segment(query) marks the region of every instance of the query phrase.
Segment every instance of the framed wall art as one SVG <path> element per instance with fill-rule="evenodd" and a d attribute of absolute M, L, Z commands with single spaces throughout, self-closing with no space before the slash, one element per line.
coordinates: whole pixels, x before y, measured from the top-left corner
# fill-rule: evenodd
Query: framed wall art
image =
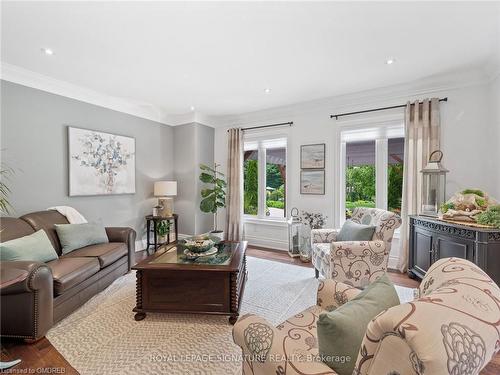
<path fill-rule="evenodd" d="M 325 170 L 302 170 L 300 174 L 300 194 L 321 195 L 325 195 Z"/>
<path fill-rule="evenodd" d="M 92 130 L 73 127 L 68 127 L 69 173 L 69 196 L 76 196 L 128 194 L 135 194 L 135 138 Z"/>
<path fill-rule="evenodd" d="M 301 145 L 301 169 L 325 169 L 325 143 L 321 144 Z"/>

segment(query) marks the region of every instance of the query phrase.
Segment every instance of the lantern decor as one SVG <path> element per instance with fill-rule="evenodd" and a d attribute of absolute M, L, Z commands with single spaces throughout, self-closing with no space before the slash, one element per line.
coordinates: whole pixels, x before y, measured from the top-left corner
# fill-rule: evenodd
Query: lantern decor
<path fill-rule="evenodd" d="M 300 235 L 300 229 L 302 225 L 301 221 L 299 217 L 299 210 L 296 208 L 292 208 L 290 213 L 290 217 L 287 222 L 288 226 L 288 243 L 289 241 L 288 250 L 288 254 L 292 257 L 300 257 L 300 241 L 299 243 Z"/>
<path fill-rule="evenodd" d="M 443 156 L 442 150 L 436 150 L 431 153 L 428 163 L 421 171 L 423 176 L 422 185 L 422 199 L 421 214 L 431 216 L 437 216 L 441 205 L 445 202 L 446 174 L 448 171 L 441 163 Z"/>

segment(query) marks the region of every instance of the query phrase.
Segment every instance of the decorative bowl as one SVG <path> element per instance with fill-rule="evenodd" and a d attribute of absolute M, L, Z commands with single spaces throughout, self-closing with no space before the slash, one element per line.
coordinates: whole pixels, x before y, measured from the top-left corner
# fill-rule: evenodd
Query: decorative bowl
<path fill-rule="evenodd" d="M 193 253 L 202 253 L 208 251 L 218 243 L 221 241 L 217 238 L 206 235 L 197 236 L 189 237 L 183 240 L 181 246 Z"/>

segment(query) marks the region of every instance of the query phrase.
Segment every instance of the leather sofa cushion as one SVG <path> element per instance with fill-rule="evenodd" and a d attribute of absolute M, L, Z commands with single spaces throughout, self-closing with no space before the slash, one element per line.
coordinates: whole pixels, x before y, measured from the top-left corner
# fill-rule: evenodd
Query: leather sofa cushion
<path fill-rule="evenodd" d="M 109 242 L 111 243 L 106 243 L 87 246 L 80 249 L 74 250 L 61 258 L 84 257 L 93 257 L 98 259 L 101 269 L 113 263 L 122 257 L 128 255 L 128 249 L 126 243 L 116 242 Z"/>
<path fill-rule="evenodd" d="M 83 258 L 71 257 L 65 257 L 46 263 L 51 269 L 53 277 L 54 287 L 54 295 L 60 295 L 72 287 L 84 281 L 96 273 L 100 270 L 98 259 L 87 257 Z"/>
<path fill-rule="evenodd" d="M 29 235 L 35 233 L 35 230 L 25 221 L 20 219 L 9 217 L 0 217 L 0 225 L 1 241 L 4 242 L 8 241 Z"/>
<path fill-rule="evenodd" d="M 43 229 L 45 230 L 55 249 L 59 256 L 61 254 L 61 245 L 58 238 L 55 228 L 55 224 L 69 224 L 65 216 L 64 216 L 57 211 L 51 210 L 45 211 L 40 211 L 27 214 L 20 217 L 20 218 L 28 223 L 36 231 Z"/>

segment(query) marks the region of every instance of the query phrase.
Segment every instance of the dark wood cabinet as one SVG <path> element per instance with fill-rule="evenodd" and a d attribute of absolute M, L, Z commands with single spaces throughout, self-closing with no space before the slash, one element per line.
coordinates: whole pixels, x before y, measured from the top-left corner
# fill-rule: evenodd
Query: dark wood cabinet
<path fill-rule="evenodd" d="M 409 276 L 413 278 L 422 279 L 431 265 L 439 259 L 450 257 L 456 257 L 466 259 L 476 264 L 484 270 L 496 283 L 500 285 L 500 229 L 480 228 L 442 221 L 435 218 L 420 216 L 410 216 L 410 232 Z"/>

